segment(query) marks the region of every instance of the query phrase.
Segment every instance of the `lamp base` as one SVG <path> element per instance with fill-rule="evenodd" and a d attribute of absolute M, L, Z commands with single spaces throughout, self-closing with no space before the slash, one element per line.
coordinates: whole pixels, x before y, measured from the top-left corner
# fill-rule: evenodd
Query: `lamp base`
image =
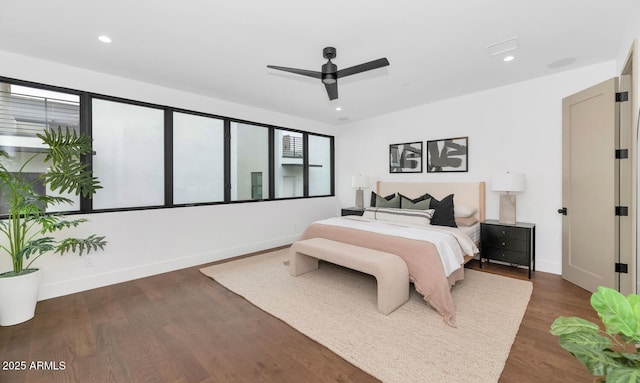
<path fill-rule="evenodd" d="M 502 194 L 500 197 L 500 203 L 499 222 L 503 224 L 516 224 L 516 196 L 513 194 Z"/>
<path fill-rule="evenodd" d="M 357 190 L 356 191 L 356 201 L 355 199 L 356 208 L 361 209 L 365 208 L 364 207 L 363 189 L 359 189 Z"/>

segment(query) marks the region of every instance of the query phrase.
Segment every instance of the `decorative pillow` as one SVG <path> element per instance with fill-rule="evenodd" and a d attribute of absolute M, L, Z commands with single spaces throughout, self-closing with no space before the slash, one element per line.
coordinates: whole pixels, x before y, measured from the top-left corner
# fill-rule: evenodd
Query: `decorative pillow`
<path fill-rule="evenodd" d="M 424 195 L 419 197 L 415 199 L 411 199 L 400 194 L 400 200 L 401 198 L 400 208 L 404 209 L 425 210 L 430 209 L 430 199 Z"/>
<path fill-rule="evenodd" d="M 395 193 L 385 197 L 379 195 L 372 191 L 371 196 L 370 206 L 373 207 L 397 208 L 400 208 L 400 197 Z"/>
<path fill-rule="evenodd" d="M 387 208 L 379 208 L 375 207 L 373 208 L 367 208 L 363 214 L 364 218 L 396 223 L 425 226 L 430 225 L 431 219 L 434 213 L 434 209 L 422 210 Z"/>
<path fill-rule="evenodd" d="M 465 227 L 472 226 L 479 222 L 477 218 L 473 216 L 469 216 L 471 217 L 455 217 L 455 221 L 458 227 L 459 226 Z"/>
<path fill-rule="evenodd" d="M 430 208 L 436 210 L 431 220 L 431 224 L 441 226 L 457 227 L 455 220 L 454 213 L 454 196 L 455 195 L 451 194 L 445 197 L 440 201 L 432 196 L 427 194 L 431 200 L 430 203 Z"/>
<path fill-rule="evenodd" d="M 454 207 L 454 215 L 456 218 L 461 217 L 470 217 L 474 215 L 477 211 L 477 209 L 463 204 L 456 204 Z"/>

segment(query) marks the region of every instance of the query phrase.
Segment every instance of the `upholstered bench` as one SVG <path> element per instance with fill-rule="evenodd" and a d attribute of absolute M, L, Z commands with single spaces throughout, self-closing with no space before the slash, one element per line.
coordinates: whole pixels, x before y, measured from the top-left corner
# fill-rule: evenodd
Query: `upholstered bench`
<path fill-rule="evenodd" d="M 377 291 L 378 311 L 387 315 L 408 301 L 409 293 L 409 274 L 405 261 L 396 255 L 322 238 L 312 238 L 296 242 L 290 248 L 290 255 L 289 271 L 291 276 L 297 276 L 318 269 L 318 260 L 322 260 L 372 275 L 377 279 Z"/>

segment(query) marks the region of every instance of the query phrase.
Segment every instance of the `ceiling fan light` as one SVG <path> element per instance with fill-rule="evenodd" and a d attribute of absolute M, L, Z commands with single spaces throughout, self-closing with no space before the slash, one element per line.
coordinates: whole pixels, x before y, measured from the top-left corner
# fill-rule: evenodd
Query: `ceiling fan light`
<path fill-rule="evenodd" d="M 337 81 L 336 75 L 334 73 L 331 73 L 327 74 L 323 74 L 322 77 L 322 82 L 325 84 L 330 85 L 336 83 Z"/>

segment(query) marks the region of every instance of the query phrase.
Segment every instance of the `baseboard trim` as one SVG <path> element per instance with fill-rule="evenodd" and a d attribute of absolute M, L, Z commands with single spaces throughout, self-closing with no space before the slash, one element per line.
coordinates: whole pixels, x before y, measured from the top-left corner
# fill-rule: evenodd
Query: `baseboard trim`
<path fill-rule="evenodd" d="M 545 272 L 558 275 L 562 274 L 561 264 L 554 262 L 543 261 L 539 261 L 535 263 L 535 267 L 536 271 Z M 512 264 L 494 260 L 492 258 L 491 262 L 504 265 L 510 265 Z M 516 267 L 526 269 L 528 268 L 528 266 L 516 265 Z M 477 256 L 475 259 L 479 259 Z"/>
<path fill-rule="evenodd" d="M 562 264 L 559 262 L 555 262 L 544 260 L 536 260 L 536 270 L 554 274 L 558 275 L 562 275 Z"/>
<path fill-rule="evenodd" d="M 175 259 L 128 268 L 110 271 L 104 273 L 47 284 L 41 285 L 38 300 L 44 300 L 115 284 L 172 271 L 219 261 L 247 254 L 287 245 L 296 241 L 300 235 L 294 235 L 272 240 L 192 255 Z"/>

